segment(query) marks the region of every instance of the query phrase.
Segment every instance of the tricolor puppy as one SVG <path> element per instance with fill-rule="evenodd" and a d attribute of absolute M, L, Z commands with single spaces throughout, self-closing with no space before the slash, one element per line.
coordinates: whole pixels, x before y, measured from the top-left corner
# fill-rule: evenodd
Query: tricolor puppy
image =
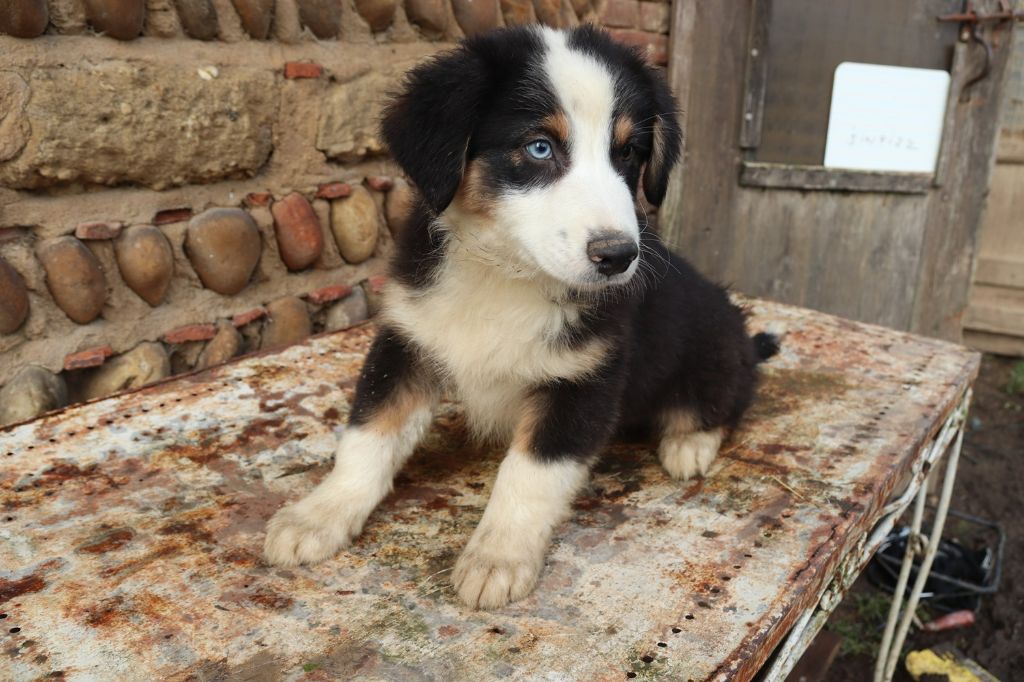
<path fill-rule="evenodd" d="M 326 560 L 353 541 L 428 427 L 440 393 L 447 390 L 463 402 L 470 426 L 480 436 L 503 439 L 508 448 L 484 515 L 453 571 L 453 582 L 462 600 L 474 607 L 498 607 L 528 595 L 538 579 L 553 530 L 566 517 L 596 458 L 618 429 L 644 427 L 655 434 L 659 459 L 672 477 L 686 479 L 706 472 L 727 430 L 737 424 L 752 398 L 758 362 L 776 351 L 769 335 L 747 336 L 743 315 L 723 292 L 666 249 L 637 212 L 638 185 L 652 204 L 661 202 L 681 143 L 674 102 L 664 79 L 635 53 L 591 26 L 562 31 L 533 27 L 501 30 L 468 39 L 457 49 L 414 68 L 384 115 L 382 136 L 422 197 L 398 240 L 377 337 L 364 366 L 348 425 L 340 442 L 333 471 L 309 496 L 277 513 L 269 523 L 264 553 L 271 563 L 287 566 Z"/>

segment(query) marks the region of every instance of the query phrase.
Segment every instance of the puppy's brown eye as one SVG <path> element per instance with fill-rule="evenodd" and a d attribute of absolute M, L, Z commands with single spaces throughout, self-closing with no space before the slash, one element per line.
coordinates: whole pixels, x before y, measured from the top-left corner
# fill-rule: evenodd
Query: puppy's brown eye
<path fill-rule="evenodd" d="M 619 153 L 621 159 L 625 161 L 631 160 L 634 154 L 634 149 L 633 145 L 627 143 L 620 148 Z"/>

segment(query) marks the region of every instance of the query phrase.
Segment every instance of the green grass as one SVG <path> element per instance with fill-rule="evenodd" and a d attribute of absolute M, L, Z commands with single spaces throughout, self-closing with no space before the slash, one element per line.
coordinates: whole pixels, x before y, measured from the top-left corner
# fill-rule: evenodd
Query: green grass
<path fill-rule="evenodd" d="M 873 592 L 851 594 L 847 596 L 848 608 L 843 608 L 834 613 L 828 624 L 828 629 L 842 637 L 840 656 L 852 656 L 859 655 L 874 656 L 880 644 L 882 629 L 887 618 L 891 600 L 889 595 Z"/>
<path fill-rule="evenodd" d="M 1024 394 L 1024 360 L 1016 363 L 1010 372 L 1006 388 L 1006 392 L 1010 395 Z"/>

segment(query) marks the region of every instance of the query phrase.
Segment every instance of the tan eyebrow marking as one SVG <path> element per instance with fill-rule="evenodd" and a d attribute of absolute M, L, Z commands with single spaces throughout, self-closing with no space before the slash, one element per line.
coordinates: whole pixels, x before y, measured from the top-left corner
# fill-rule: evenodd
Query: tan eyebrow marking
<path fill-rule="evenodd" d="M 542 128 L 563 144 L 567 144 L 569 140 L 570 127 L 569 122 L 564 112 L 558 111 L 546 117 L 541 123 Z"/>
<path fill-rule="evenodd" d="M 469 163 L 455 198 L 466 210 L 477 215 L 490 216 L 494 209 L 494 198 L 485 182 L 485 177 L 487 170 L 487 163 L 480 159 L 475 159 Z"/>
<path fill-rule="evenodd" d="M 634 130 L 634 121 L 627 115 L 623 114 L 616 118 L 613 129 L 613 139 L 616 146 L 621 146 L 627 143 L 631 137 Z"/>

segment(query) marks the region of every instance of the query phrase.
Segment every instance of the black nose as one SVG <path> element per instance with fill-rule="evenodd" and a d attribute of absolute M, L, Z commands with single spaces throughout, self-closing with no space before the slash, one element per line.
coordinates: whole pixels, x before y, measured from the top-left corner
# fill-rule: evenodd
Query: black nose
<path fill-rule="evenodd" d="M 619 237 L 602 237 L 590 241 L 587 246 L 587 254 L 591 261 L 595 263 L 598 272 L 609 277 L 624 272 L 638 256 L 638 247 L 634 239 Z"/>

